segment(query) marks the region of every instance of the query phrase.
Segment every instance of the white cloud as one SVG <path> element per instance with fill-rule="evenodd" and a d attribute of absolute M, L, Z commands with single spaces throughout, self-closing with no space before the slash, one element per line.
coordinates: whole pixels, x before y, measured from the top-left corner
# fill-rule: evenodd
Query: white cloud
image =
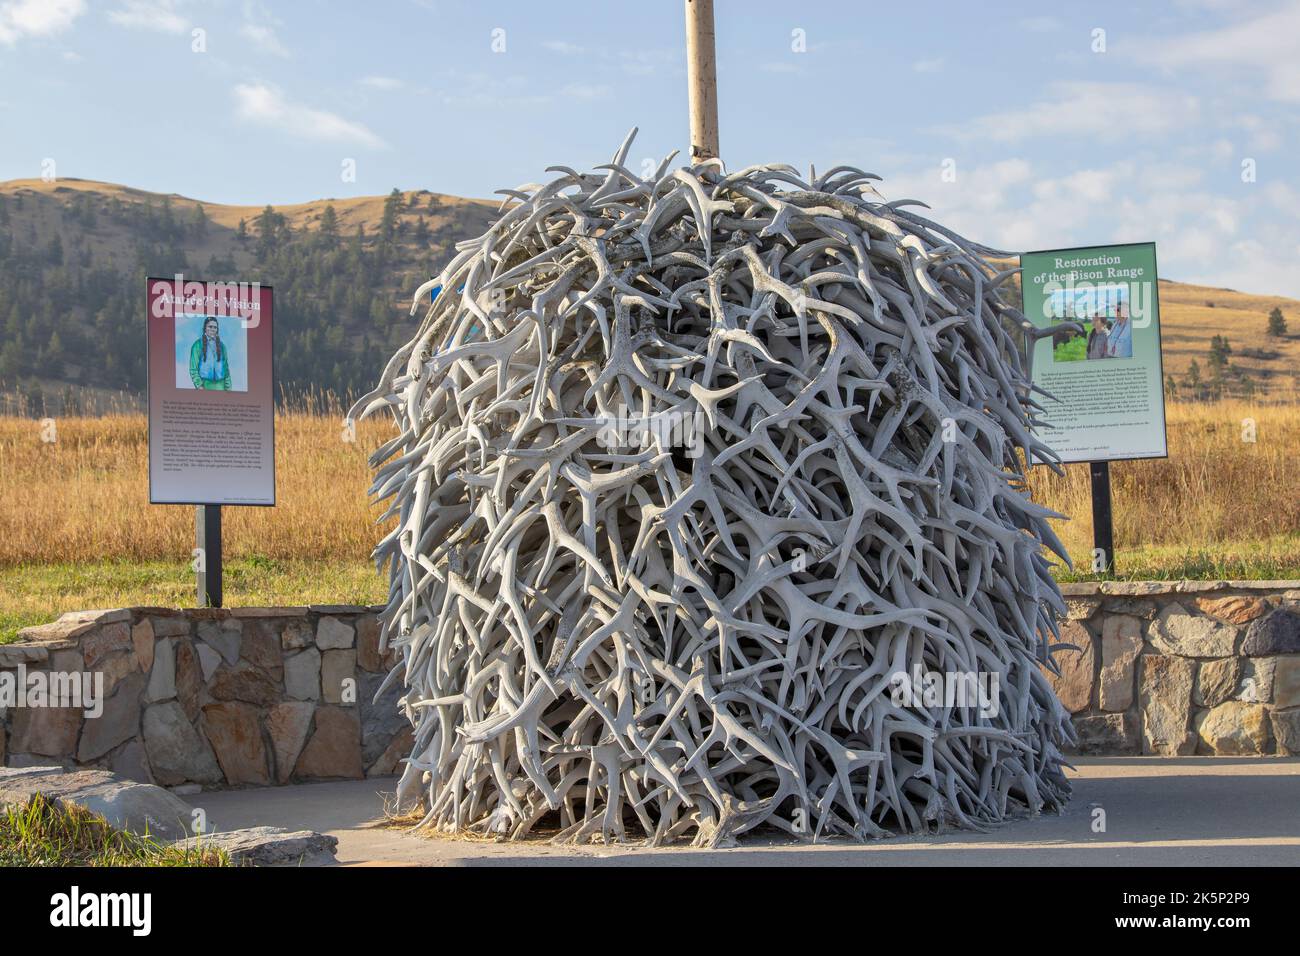
<path fill-rule="evenodd" d="M 0 4 L 0 43 L 11 47 L 24 37 L 49 37 L 68 29 L 86 10 L 85 0 L 11 0 Z"/>
<path fill-rule="evenodd" d="M 246 23 L 241 27 L 240 34 L 253 43 L 255 47 L 267 53 L 278 56 L 285 57 L 289 55 L 288 51 L 279 40 L 273 28 L 262 24 L 256 24 Z"/>
<path fill-rule="evenodd" d="M 363 77 L 360 82 L 362 86 L 372 89 L 388 91 L 402 88 L 404 85 L 403 81 L 397 78 L 386 76 L 374 75 Z"/>
<path fill-rule="evenodd" d="M 1300 273 L 1292 266 L 1300 255 L 1300 238 L 1294 224 L 1300 217 L 1300 188 L 1280 180 L 1238 185 L 1215 194 L 1207 188 L 1215 174 L 1171 156 L 1158 155 L 1121 158 L 1112 164 L 1069 171 L 1056 175 L 1043 172 L 1057 164 L 1014 158 L 983 165 L 956 164 L 956 181 L 944 183 L 939 162 L 887 178 L 878 188 L 887 199 L 918 198 L 933 207 L 926 215 L 978 243 L 1013 251 L 1123 242 L 1156 241 L 1162 276 L 1176 280 L 1257 293 L 1300 296 Z"/>
<path fill-rule="evenodd" d="M 1268 13 L 1221 28 L 1161 39 L 1154 43 L 1143 43 L 1140 55 L 1171 69 L 1185 68 L 1199 72 L 1210 66 L 1263 74 L 1265 95 L 1283 102 L 1300 102 L 1300 63 L 1296 62 L 1297 39 L 1300 35 L 1300 0 L 1290 0 L 1282 6 Z"/>
<path fill-rule="evenodd" d="M 308 107 L 290 100 L 278 89 L 262 82 L 235 85 L 236 113 L 241 120 L 263 126 L 275 127 L 296 137 L 326 142 L 352 144 L 372 148 L 383 148 L 387 145 L 364 125 L 347 120 L 333 113 Z"/>
<path fill-rule="evenodd" d="M 568 56 L 578 55 L 584 53 L 586 49 L 581 46 L 565 41 L 545 41 L 542 45 L 545 49 L 558 54 Z"/>
<path fill-rule="evenodd" d="M 1110 141 L 1171 132 L 1194 123 L 1201 113 L 1200 103 L 1196 98 L 1176 91 L 1135 83 L 1083 81 L 1056 82 L 1049 87 L 1050 97 L 1019 109 L 980 116 L 963 125 L 938 130 L 964 138 L 1013 142 L 1035 137 L 1084 136 Z"/>
<path fill-rule="evenodd" d="M 941 71 L 945 63 L 943 56 L 930 59 L 923 59 L 915 61 L 912 65 L 914 71 L 920 73 L 932 73 Z"/>
<path fill-rule="evenodd" d="M 143 29 L 173 34 L 185 33 L 189 27 L 188 21 L 178 13 L 173 0 L 124 0 L 119 8 L 109 12 L 108 16 L 110 20 L 120 26 L 136 29 Z"/>
<path fill-rule="evenodd" d="M 275 56 L 288 57 L 290 53 L 277 36 L 276 28 L 282 24 L 264 7 L 246 0 L 243 10 L 244 22 L 240 30 L 241 35 L 252 43 L 257 49 Z"/>

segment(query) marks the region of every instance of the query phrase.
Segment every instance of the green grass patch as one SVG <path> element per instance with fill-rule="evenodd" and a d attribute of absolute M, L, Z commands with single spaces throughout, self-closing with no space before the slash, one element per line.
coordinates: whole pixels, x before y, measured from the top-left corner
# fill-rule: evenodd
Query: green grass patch
<path fill-rule="evenodd" d="M 1300 580 L 1300 535 L 1282 535 L 1271 538 L 1221 542 L 1201 547 L 1182 547 L 1174 545 L 1149 545 L 1132 548 L 1117 547 L 1115 574 L 1103 576 L 1092 573 L 1081 556 L 1076 556 L 1077 563 L 1073 572 L 1060 566 L 1053 574 L 1059 582 L 1076 582 L 1106 579 L 1117 580 Z"/>
<path fill-rule="evenodd" d="M 77 564 L 26 564 L 0 569 L 0 643 L 12 642 L 21 628 L 54 620 L 65 611 L 132 606 L 192 607 L 195 603 L 195 576 L 188 562 L 145 562 L 109 561 Z M 224 602 L 227 607 L 320 604 L 382 604 L 387 598 L 387 578 L 366 561 L 271 560 L 259 556 L 226 561 L 223 574 Z"/>
<path fill-rule="evenodd" d="M 54 801 L 38 794 L 25 804 L 12 806 L 0 814 L 0 866 L 84 866 L 93 867 L 180 866 L 228 867 L 232 864 L 227 852 L 214 846 L 184 849 L 160 843 L 151 838 L 117 830 L 99 816 L 77 806 Z"/>

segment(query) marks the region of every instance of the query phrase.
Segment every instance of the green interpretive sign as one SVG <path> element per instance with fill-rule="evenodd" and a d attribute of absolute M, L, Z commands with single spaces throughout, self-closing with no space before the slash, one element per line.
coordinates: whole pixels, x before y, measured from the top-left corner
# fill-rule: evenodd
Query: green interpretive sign
<path fill-rule="evenodd" d="M 1167 457 L 1155 244 L 1143 243 L 1034 252 L 1021 255 L 1023 311 L 1027 319 L 1041 328 L 1076 322 L 1082 330 L 1064 329 L 1041 338 L 1032 347 L 1032 382 L 1052 397 L 1038 396 L 1045 426 L 1039 435 L 1067 463 Z"/>

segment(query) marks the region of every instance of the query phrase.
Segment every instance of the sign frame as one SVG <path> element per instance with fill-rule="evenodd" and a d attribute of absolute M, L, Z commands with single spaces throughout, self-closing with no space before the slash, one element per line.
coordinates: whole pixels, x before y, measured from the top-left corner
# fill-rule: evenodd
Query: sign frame
<path fill-rule="evenodd" d="M 1024 263 L 1025 257 L 1043 255 L 1080 254 L 1115 249 L 1150 247 L 1153 275 L 1151 282 L 1153 303 L 1157 320 L 1155 324 L 1155 356 L 1157 379 L 1157 395 L 1160 406 L 1162 454 L 1094 454 L 1076 458 L 1061 458 L 1060 465 L 1132 461 L 1163 460 L 1169 458 L 1167 408 L 1164 391 L 1165 377 L 1163 362 L 1162 317 L 1159 299 L 1159 276 L 1157 246 L 1155 241 L 1138 242 L 1116 243 L 1024 251 L 1017 256 L 1021 288 L 1021 309 L 1026 321 L 1041 329 L 1037 322 L 1028 315 L 1025 298 L 1026 293 Z M 1045 443 L 1051 446 L 1050 433 L 1056 430 L 1046 421 L 1038 434 Z M 1034 454 L 1030 467 L 1049 464 L 1039 456 Z M 1031 362 L 1039 340 L 1035 339 L 1029 344 L 1029 357 Z M 1031 378 L 1031 384 L 1038 385 Z"/>
<path fill-rule="evenodd" d="M 219 501 L 191 499 L 185 500 L 158 500 L 155 494 L 153 475 L 154 448 L 153 443 L 154 432 L 153 399 L 154 384 L 151 372 L 151 323 L 154 318 L 151 314 L 155 284 L 160 282 L 175 285 L 202 284 L 207 290 L 214 286 L 240 286 L 239 281 L 204 280 L 177 275 L 172 277 L 147 276 L 145 280 L 145 324 L 147 444 L 147 478 L 149 486 L 149 504 L 154 505 L 171 505 L 209 507 L 275 507 L 278 501 L 278 485 L 276 467 L 275 399 L 277 382 L 276 369 L 274 297 L 274 286 L 259 282 L 243 282 L 244 287 L 254 286 L 259 292 L 266 291 L 271 306 L 269 323 L 269 393 L 271 406 L 270 423 L 270 501 Z"/>

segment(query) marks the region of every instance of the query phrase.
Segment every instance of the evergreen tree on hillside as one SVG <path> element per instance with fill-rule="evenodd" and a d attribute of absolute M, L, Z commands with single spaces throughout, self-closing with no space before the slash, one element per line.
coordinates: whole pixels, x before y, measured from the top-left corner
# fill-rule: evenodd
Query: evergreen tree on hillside
<path fill-rule="evenodd" d="M 1227 367 L 1232 350 L 1227 337 L 1220 335 L 1214 335 L 1211 341 L 1209 353 L 1209 364 L 1214 371 L 1220 372 Z"/>
<path fill-rule="evenodd" d="M 257 236 L 257 244 L 255 250 L 255 254 L 259 262 L 263 262 L 269 259 L 281 242 L 281 233 L 285 226 L 285 219 L 268 204 L 256 220 L 254 226 Z"/>
<path fill-rule="evenodd" d="M 390 244 L 396 236 L 398 221 L 398 215 L 401 208 L 402 198 L 400 191 L 395 187 L 386 199 L 384 204 L 380 227 L 380 240 L 385 245 Z"/>
<path fill-rule="evenodd" d="M 339 243 L 338 218 L 334 208 L 331 203 L 323 211 L 318 232 L 318 238 L 321 246 L 329 251 L 337 248 Z"/>
<path fill-rule="evenodd" d="M 1269 314 L 1267 326 L 1267 334 L 1271 337 L 1284 337 L 1287 333 L 1288 327 L 1280 308 L 1274 307 Z"/>

